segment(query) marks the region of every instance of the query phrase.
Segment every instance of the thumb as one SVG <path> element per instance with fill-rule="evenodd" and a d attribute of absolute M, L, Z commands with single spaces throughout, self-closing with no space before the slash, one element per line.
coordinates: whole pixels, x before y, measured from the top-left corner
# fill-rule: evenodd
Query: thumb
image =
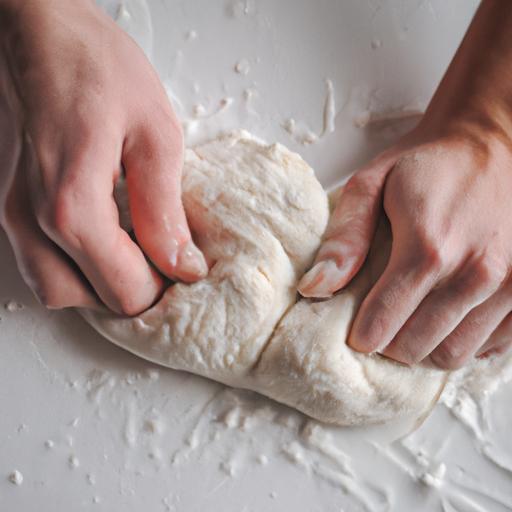
<path fill-rule="evenodd" d="M 193 282 L 206 276 L 208 268 L 203 255 L 193 242 L 186 218 L 181 198 L 181 174 L 183 158 L 183 146 L 181 130 L 177 124 L 169 129 L 143 128 L 133 138 L 126 141 L 123 150 L 123 164 L 125 168 L 131 218 L 137 241 L 145 253 L 162 273 L 172 279 L 177 279 L 187 282 Z"/>
<path fill-rule="evenodd" d="M 381 205 L 382 193 L 386 177 L 397 159 L 399 152 L 390 150 L 382 154 L 355 173 L 342 189 L 324 235 L 324 239 L 315 259 L 314 265 L 302 278 L 298 286 L 299 292 L 305 297 L 321 298 L 330 296 L 348 283 L 360 269 L 368 253 L 375 230 Z"/>

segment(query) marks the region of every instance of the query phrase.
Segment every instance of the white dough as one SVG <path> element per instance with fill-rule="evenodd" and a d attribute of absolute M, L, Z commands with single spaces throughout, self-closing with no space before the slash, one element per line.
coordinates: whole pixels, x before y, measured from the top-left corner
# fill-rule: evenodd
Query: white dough
<path fill-rule="evenodd" d="M 377 277 L 387 257 L 387 249 L 382 246 L 347 290 L 326 301 L 297 300 L 296 288 L 299 279 L 311 263 L 325 229 L 329 214 L 328 198 L 311 169 L 300 157 L 279 144 L 267 145 L 245 132 L 236 132 L 186 152 L 183 180 L 183 198 L 188 220 L 200 248 L 214 264 L 205 280 L 191 285 L 179 283 L 169 288 L 155 306 L 135 318 L 124 318 L 111 313 L 82 312 L 86 319 L 105 336 L 118 345 L 144 358 L 175 369 L 185 370 L 237 387 L 252 389 L 300 410 L 320 420 L 341 425 L 371 424 L 406 416 L 420 417 L 428 411 L 444 384 L 445 373 L 420 366 L 412 369 L 374 355 L 368 356 L 355 353 L 345 343 L 352 318 L 366 290 Z"/>
<path fill-rule="evenodd" d="M 350 349 L 346 343 L 351 323 L 361 301 L 382 272 L 388 259 L 390 235 L 388 227 L 382 222 L 378 229 L 373 248 L 362 270 L 346 289 L 328 300 L 321 301 L 299 300 L 284 317 L 279 324 L 257 367 L 257 373 L 261 392 L 323 421 L 343 425 L 365 425 L 393 420 L 406 417 L 422 421 L 437 401 L 446 381 L 446 373 L 434 368 L 428 368 L 422 365 L 410 367 L 396 363 L 377 354 L 362 354 Z"/>

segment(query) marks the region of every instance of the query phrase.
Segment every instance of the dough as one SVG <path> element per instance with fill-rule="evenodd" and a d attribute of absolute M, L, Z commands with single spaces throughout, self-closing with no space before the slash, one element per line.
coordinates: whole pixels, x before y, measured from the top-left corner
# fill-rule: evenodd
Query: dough
<path fill-rule="evenodd" d="M 233 386 L 257 391 L 320 420 L 341 425 L 358 425 L 382 422 L 404 416 L 421 417 L 435 401 L 445 380 L 444 372 L 423 367 L 408 368 L 375 355 L 361 355 L 351 350 L 345 343 L 350 324 L 361 298 L 382 269 L 387 257 L 385 244 L 372 256 L 359 276 L 348 288 L 331 299 L 322 301 L 297 300 L 296 287 L 299 279 L 311 263 L 321 241 L 329 216 L 328 198 L 311 169 L 300 157 L 279 144 L 267 145 L 245 132 L 237 132 L 186 151 L 183 181 L 183 199 L 189 223 L 198 245 L 214 264 L 205 280 L 191 285 L 178 283 L 168 288 L 159 303 L 133 319 L 107 312 L 81 311 L 85 318 L 100 332 L 114 343 L 144 358 L 171 368 L 189 371 Z M 384 227 L 379 236 L 386 238 Z"/>

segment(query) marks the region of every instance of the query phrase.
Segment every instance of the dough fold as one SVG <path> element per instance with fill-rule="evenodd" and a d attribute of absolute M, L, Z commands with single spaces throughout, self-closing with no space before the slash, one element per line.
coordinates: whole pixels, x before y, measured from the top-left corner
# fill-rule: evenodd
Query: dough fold
<path fill-rule="evenodd" d="M 445 380 L 444 372 L 422 366 L 409 368 L 376 355 L 362 355 L 351 350 L 345 343 L 350 325 L 362 297 L 380 273 L 387 258 L 386 240 L 390 237 L 383 226 L 379 231 L 381 240 L 354 282 L 335 297 L 323 301 L 297 300 L 296 287 L 299 279 L 311 263 L 318 248 L 329 217 L 328 197 L 312 171 L 301 157 L 279 144 L 267 145 L 246 132 L 236 132 L 186 151 L 183 179 L 183 200 L 189 223 L 198 245 L 213 265 L 206 279 L 190 285 L 178 283 L 168 288 L 158 303 L 147 311 L 133 318 L 122 317 L 109 312 L 80 311 L 86 320 L 112 342 L 144 358 L 171 368 L 192 372 L 232 386 L 254 390 L 295 408 L 319 420 L 340 425 L 366 425 L 406 417 L 421 417 L 428 411 L 439 394 Z"/>

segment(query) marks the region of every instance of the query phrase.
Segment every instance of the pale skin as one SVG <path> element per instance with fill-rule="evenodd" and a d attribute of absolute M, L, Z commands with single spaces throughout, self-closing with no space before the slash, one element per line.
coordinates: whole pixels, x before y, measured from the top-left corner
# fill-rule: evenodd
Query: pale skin
<path fill-rule="evenodd" d="M 181 202 L 180 184 L 183 144 L 180 126 L 153 69 L 135 43 L 89 0 L 0 0 L 0 153 L 4 168 L 0 169 L 0 219 L 12 245 L 23 277 L 46 307 L 99 307 L 102 302 L 116 312 L 132 315 L 147 309 L 163 292 L 166 277 L 191 283 L 207 274 L 205 259 L 192 241 Z M 349 345 L 361 352 L 378 352 L 409 365 L 428 359 L 443 368 L 458 368 L 476 355 L 505 351 L 512 341 L 512 199 L 512 10 L 506 0 L 485 0 L 417 129 L 354 174 L 343 190 L 313 268 L 302 279 L 298 289 L 306 297 L 327 297 L 346 286 L 364 262 L 380 214 L 389 217 L 393 235 L 391 258 L 386 269 L 361 306 L 350 333 Z M 136 243 L 120 228 L 112 191 L 123 167 L 126 175 Z"/>
<path fill-rule="evenodd" d="M 112 20 L 89 0 L 0 0 L 1 38 L 0 71 L 3 89 L 0 98 L 3 140 L 8 141 L 17 130 L 21 143 L 1 144 L 2 161 L 11 162 L 11 168 L 0 169 L 1 222 L 11 242 L 22 275 L 43 304 L 51 308 L 78 307 L 98 307 L 101 302 L 116 312 L 132 315 L 147 309 L 161 294 L 165 286 L 164 277 L 191 283 L 205 276 L 208 270 L 203 256 L 192 241 L 181 200 L 180 182 L 183 154 L 183 140 L 181 128 L 158 77 L 141 50 Z M 131 214 L 137 245 L 119 225 L 118 212 L 113 197 L 113 187 L 123 168 L 126 175 Z"/>
<path fill-rule="evenodd" d="M 419 125 L 399 142 L 356 172 L 343 189 L 313 268 L 305 275 L 299 285 L 300 292 L 306 297 L 326 297 L 346 286 L 364 262 L 380 215 L 388 216 L 392 231 L 392 252 L 385 271 L 363 301 L 352 326 L 348 342 L 353 349 L 367 353 L 375 351 L 406 364 L 414 364 L 427 359 L 444 369 L 457 369 L 475 356 L 504 352 L 512 343 L 512 68 L 512 6 L 505 0 L 484 0 L 481 5 L 458 51 Z"/>

